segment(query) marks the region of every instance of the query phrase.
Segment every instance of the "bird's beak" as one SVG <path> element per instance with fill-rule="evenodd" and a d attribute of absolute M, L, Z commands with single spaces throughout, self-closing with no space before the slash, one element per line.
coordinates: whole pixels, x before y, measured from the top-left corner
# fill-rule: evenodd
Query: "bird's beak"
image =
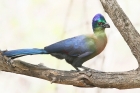
<path fill-rule="evenodd" d="M 110 28 L 110 25 L 107 23 L 106 23 L 102 26 L 105 28 Z"/>

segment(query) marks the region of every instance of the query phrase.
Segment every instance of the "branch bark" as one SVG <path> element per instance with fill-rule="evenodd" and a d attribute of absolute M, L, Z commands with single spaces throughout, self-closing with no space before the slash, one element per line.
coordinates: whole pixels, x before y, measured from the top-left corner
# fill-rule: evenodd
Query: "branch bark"
<path fill-rule="evenodd" d="M 135 88 L 140 88 L 140 69 L 123 72 L 105 72 L 97 71 L 93 69 L 90 69 L 86 71 L 82 71 L 78 72 L 74 71 L 62 71 L 48 68 L 40 64 L 39 65 L 35 65 L 31 64 L 18 60 L 10 60 L 13 62 L 8 62 L 10 61 L 7 57 L 3 56 L 0 53 L 0 70 L 8 72 L 12 72 L 14 73 L 26 75 L 43 79 L 50 81 L 53 83 L 65 84 L 69 85 L 73 85 L 79 87 L 91 87 L 110 88 L 126 89 Z M 140 44 L 140 36 L 138 32 L 137 32 L 132 24 L 128 18 L 115 0 L 100 0 L 105 10 L 108 14 L 124 38 L 138 62 L 140 65 L 140 48 L 139 50 Z"/>
<path fill-rule="evenodd" d="M 79 72 L 75 71 L 62 71 L 48 68 L 44 66 L 39 64 L 40 65 L 35 65 L 31 64 L 18 60 L 12 60 L 11 64 L 9 64 L 9 60 L 10 61 L 8 58 L 1 55 L 0 56 L 0 70 L 4 71 L 9 72 L 26 75 L 29 76 L 35 77 L 43 79 L 50 81 L 52 82 L 50 83 L 56 83 L 69 85 L 73 85 L 79 87 L 92 87 L 109 88 L 116 88 L 120 89 L 135 88 L 139 88 L 140 86 L 140 72 L 138 71 L 133 71 L 135 70 L 124 72 L 105 72 L 97 71 L 93 69 L 91 69 L 87 71 L 83 71 Z"/>
<path fill-rule="evenodd" d="M 135 28 L 132 24 L 128 17 L 127 16 L 123 11 L 122 9 L 118 4 L 116 0 L 100 0 L 104 9 L 107 14 L 108 12 L 108 14 L 112 20 L 114 24 L 117 28 L 118 30 L 121 34 L 128 45 L 130 47 L 131 51 L 137 60 L 139 65 L 140 65 L 140 36 L 138 32 L 137 32 Z"/>

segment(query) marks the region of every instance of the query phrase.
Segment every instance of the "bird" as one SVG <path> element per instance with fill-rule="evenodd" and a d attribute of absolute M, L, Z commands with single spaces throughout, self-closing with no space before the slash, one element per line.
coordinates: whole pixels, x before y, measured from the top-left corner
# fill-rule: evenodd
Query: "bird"
<path fill-rule="evenodd" d="M 45 54 L 49 54 L 57 58 L 58 59 L 65 59 L 66 62 L 70 64 L 78 71 L 80 71 L 79 67 L 80 68 L 87 69 L 87 67 L 82 66 L 83 63 L 92 58 L 96 56 L 101 53 L 104 49 L 107 43 L 107 37 L 105 31 L 106 28 L 110 28 L 110 26 L 106 21 L 103 15 L 99 13 L 95 15 L 92 20 L 92 27 L 94 34 L 89 34 L 81 35 L 66 39 L 44 47 L 45 48 L 40 49 L 36 48 L 23 49 L 11 50 L 4 51 L 3 54 L 4 55 L 12 59 L 13 59 L 24 56 L 28 55 Z"/>

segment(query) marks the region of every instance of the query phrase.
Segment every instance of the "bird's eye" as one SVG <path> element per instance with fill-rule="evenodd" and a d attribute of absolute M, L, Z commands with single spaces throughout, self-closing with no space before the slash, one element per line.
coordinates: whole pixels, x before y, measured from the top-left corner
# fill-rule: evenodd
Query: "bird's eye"
<path fill-rule="evenodd" d="M 98 22 L 99 27 L 100 26 L 104 24 L 102 22 Z"/>

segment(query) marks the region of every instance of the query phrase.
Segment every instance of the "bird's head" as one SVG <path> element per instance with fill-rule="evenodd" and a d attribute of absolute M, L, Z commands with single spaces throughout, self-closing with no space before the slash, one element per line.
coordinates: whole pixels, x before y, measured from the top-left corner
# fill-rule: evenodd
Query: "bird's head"
<path fill-rule="evenodd" d="M 106 21 L 103 15 L 99 14 L 96 14 L 93 19 L 92 22 L 92 27 L 94 31 L 97 30 L 104 30 L 106 28 L 110 28 L 110 26 Z"/>

